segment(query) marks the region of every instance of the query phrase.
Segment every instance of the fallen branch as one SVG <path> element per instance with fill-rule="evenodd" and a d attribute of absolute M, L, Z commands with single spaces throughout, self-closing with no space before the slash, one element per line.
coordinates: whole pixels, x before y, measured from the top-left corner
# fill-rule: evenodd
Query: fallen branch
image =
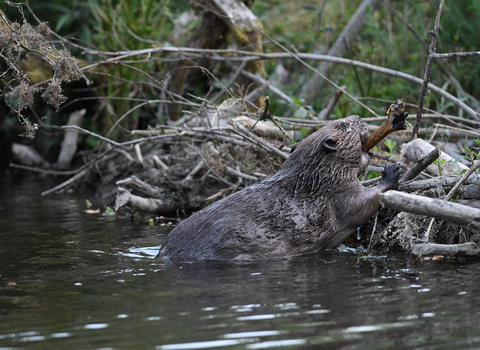
<path fill-rule="evenodd" d="M 290 104 L 293 104 L 293 100 L 291 97 L 284 93 L 279 89 L 274 86 L 267 81 L 258 74 L 254 74 L 245 70 L 241 70 L 240 73 L 243 76 L 260 85 L 267 85 L 271 93 L 282 99 L 286 101 Z M 235 65 L 227 60 L 220 56 L 216 56 L 221 59 L 226 66 L 233 70 L 237 69 Z"/>
<path fill-rule="evenodd" d="M 451 190 L 447 195 L 444 200 L 447 201 L 454 197 L 455 195 L 459 189 L 476 170 L 480 168 L 480 160 L 475 162 L 475 164 L 471 166 L 469 170 L 464 174 L 462 176 Z"/>
<path fill-rule="evenodd" d="M 411 248 L 411 252 L 416 255 L 435 255 L 458 256 L 471 257 L 480 256 L 480 250 L 475 242 L 469 242 L 468 243 L 458 244 L 446 244 L 424 243 L 413 244 Z"/>
<path fill-rule="evenodd" d="M 460 52 L 440 53 L 434 53 L 432 56 L 432 58 L 437 59 L 449 58 L 456 57 L 463 57 L 476 56 L 480 56 L 480 51 L 474 51 L 472 52 Z"/>
<path fill-rule="evenodd" d="M 390 190 L 384 193 L 377 194 L 377 197 L 382 206 L 390 208 L 397 211 L 407 212 L 431 217 L 452 222 L 456 224 L 461 225 L 478 230 L 480 230 L 480 209 L 473 208 L 463 205 L 442 200 L 404 193 L 399 191 Z"/>
<path fill-rule="evenodd" d="M 417 163 L 406 172 L 399 181 L 399 183 L 408 181 L 412 179 L 413 179 L 424 170 L 437 159 L 441 156 L 441 152 L 439 149 L 435 147 L 431 152 L 421 159 L 417 161 Z"/>
<path fill-rule="evenodd" d="M 461 173 L 464 170 L 468 170 L 467 166 L 459 162 L 455 163 L 455 159 L 444 152 L 441 152 L 437 165 L 430 164 L 426 169 L 429 173 L 436 176 L 447 175 L 452 175 Z M 402 145 L 401 150 L 401 157 L 404 157 L 413 162 L 417 162 L 428 155 L 431 152 L 436 148 L 427 142 L 421 139 L 416 139 L 406 144 Z"/>
<path fill-rule="evenodd" d="M 140 55 L 160 53 L 181 53 L 186 56 L 200 56 L 204 59 L 207 54 L 211 60 L 223 61 L 228 65 L 229 61 L 243 61 L 266 60 L 290 59 L 295 58 L 289 53 L 257 53 L 243 50 L 227 49 L 204 49 L 184 47 L 158 47 L 154 48 L 128 51 L 104 52 L 85 48 L 85 52 L 87 53 L 105 56 L 118 56 L 108 60 L 109 62 Z M 296 53 L 295 56 L 304 60 L 323 61 L 338 64 L 348 65 L 373 71 L 410 81 L 419 84 L 423 84 L 423 80 L 415 76 L 398 71 L 354 60 L 333 56 L 303 53 Z M 473 109 L 461 100 L 439 87 L 431 83 L 428 83 L 428 89 L 443 97 L 455 105 L 463 110 L 469 115 L 476 120 L 480 120 L 480 115 Z M 281 98 L 293 103 L 292 99 L 278 89 L 269 84 L 270 91 Z M 268 82 L 254 74 L 242 71 L 242 75 L 260 84 Z M 99 64 L 93 64 L 82 68 L 83 71 Z M 237 57 L 223 57 L 222 54 L 229 55 L 237 55 Z M 234 71 L 239 67 L 232 65 L 230 66 Z"/>
<path fill-rule="evenodd" d="M 409 182 L 399 183 L 399 190 L 405 192 L 410 192 L 425 191 L 431 189 L 437 189 L 441 187 L 446 190 L 453 188 L 458 182 L 460 176 L 455 176 L 451 176 L 437 177 L 431 179 L 421 180 Z M 472 174 L 465 182 L 463 188 L 457 192 L 463 198 L 476 199 L 480 199 L 480 174 Z"/>
<path fill-rule="evenodd" d="M 94 165 L 93 164 L 89 167 L 85 168 L 74 176 L 69 179 L 66 181 L 52 188 L 41 193 L 42 196 L 58 191 L 63 190 L 68 187 L 72 185 L 73 183 L 81 178 L 87 174 Z"/>
<path fill-rule="evenodd" d="M 226 167 L 226 173 L 230 175 L 232 175 L 254 182 L 258 182 L 258 180 L 256 177 L 245 174 L 235 170 L 229 167 Z"/>
<path fill-rule="evenodd" d="M 115 205 L 115 212 L 126 206 L 131 208 L 135 211 L 137 210 L 149 213 L 163 213 L 174 212 L 177 208 L 175 203 L 152 198 L 145 198 L 133 195 L 124 187 L 120 187 L 117 189 L 117 193 Z"/>
<path fill-rule="evenodd" d="M 288 159 L 289 155 L 268 144 L 260 138 L 255 135 L 240 124 L 238 123 L 234 123 L 235 126 L 240 132 L 244 134 L 244 136 L 252 142 L 263 148 L 268 151 L 284 159 Z"/>
<path fill-rule="evenodd" d="M 164 197 L 164 191 L 156 186 L 153 186 L 141 180 L 137 176 L 132 175 L 132 176 L 122 180 L 117 181 L 116 184 L 117 185 L 127 186 L 142 194 L 142 195 L 158 199 Z"/>

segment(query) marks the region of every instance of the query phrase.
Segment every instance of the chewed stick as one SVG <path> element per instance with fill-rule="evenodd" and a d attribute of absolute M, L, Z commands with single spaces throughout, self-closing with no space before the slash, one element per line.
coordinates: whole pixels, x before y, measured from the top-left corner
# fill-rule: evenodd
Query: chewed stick
<path fill-rule="evenodd" d="M 384 122 L 376 131 L 371 134 L 365 142 L 363 148 L 363 152 L 368 152 L 375 146 L 384 138 L 394 131 L 405 130 L 406 128 L 405 120 L 408 115 L 405 111 L 405 105 L 401 99 L 397 99 L 390 107 L 387 112 L 387 118 Z"/>

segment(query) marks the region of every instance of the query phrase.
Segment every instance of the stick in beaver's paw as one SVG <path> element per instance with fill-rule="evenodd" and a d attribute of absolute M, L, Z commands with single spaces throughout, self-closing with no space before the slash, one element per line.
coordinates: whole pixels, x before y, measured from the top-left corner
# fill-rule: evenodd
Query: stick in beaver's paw
<path fill-rule="evenodd" d="M 397 164 L 385 167 L 382 181 L 374 188 L 365 189 L 357 178 L 369 163 L 369 155 L 361 150 L 369 133 L 358 115 L 328 124 L 298 144 L 295 150 L 277 173 L 269 179 L 247 188 L 209 206 L 183 221 L 171 231 L 157 256 L 177 260 L 224 260 L 228 259 L 243 260 L 282 258 L 311 254 L 323 249 L 336 247 L 375 213 L 379 206 L 376 194 L 397 187 L 400 171 Z"/>

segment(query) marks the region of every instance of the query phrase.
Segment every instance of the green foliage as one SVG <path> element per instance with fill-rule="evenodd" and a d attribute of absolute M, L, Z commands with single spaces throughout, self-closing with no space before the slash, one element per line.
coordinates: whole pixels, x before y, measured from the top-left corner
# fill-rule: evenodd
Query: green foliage
<path fill-rule="evenodd" d="M 470 148 L 468 140 L 468 138 L 466 138 L 466 144 L 463 150 L 464 154 L 464 158 L 472 163 L 472 165 L 473 165 L 475 161 L 480 159 L 479 152 L 480 154 L 480 139 L 476 139 L 475 142 L 479 147 L 472 147 Z"/>
<path fill-rule="evenodd" d="M 390 151 L 386 153 L 390 156 L 392 156 L 393 152 L 394 149 L 397 143 L 394 141 L 390 139 L 386 139 L 384 142 L 385 145 L 388 149 Z"/>
<path fill-rule="evenodd" d="M 442 174 L 441 165 L 445 163 L 446 161 L 446 159 L 438 159 L 434 161 L 433 160 L 433 164 L 437 165 L 439 171 L 439 175 L 442 176 Z"/>
<path fill-rule="evenodd" d="M 108 0 L 89 0 L 88 3 L 95 22 L 92 38 L 96 48 L 102 51 L 113 52 L 144 49 L 161 46 L 161 42 L 165 40 L 173 27 L 173 19 L 170 9 L 171 2 L 167 0 L 122 0 L 118 1 Z M 156 93 L 150 88 L 151 81 L 156 79 L 152 74 L 156 71 L 164 71 L 165 67 L 160 63 L 153 60 L 148 60 L 146 55 L 142 57 L 135 57 L 128 63 L 122 63 L 106 66 L 107 70 L 97 76 L 102 87 L 97 93 L 101 96 L 107 96 L 105 103 L 110 106 L 104 120 L 105 132 L 109 132 L 117 120 L 124 116 L 122 124 L 129 129 L 135 126 L 141 114 L 141 109 L 131 110 L 138 102 L 131 101 L 131 98 L 137 96 L 141 98 L 150 97 L 155 97 Z M 118 128 L 110 135 L 115 138 Z"/>

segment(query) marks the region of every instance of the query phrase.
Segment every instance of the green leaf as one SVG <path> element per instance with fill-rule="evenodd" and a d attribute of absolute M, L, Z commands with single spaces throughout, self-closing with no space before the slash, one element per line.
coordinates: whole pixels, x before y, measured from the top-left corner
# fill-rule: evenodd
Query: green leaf
<path fill-rule="evenodd" d="M 297 97 L 293 97 L 292 100 L 294 104 L 299 105 L 301 104 L 301 99 Z"/>

